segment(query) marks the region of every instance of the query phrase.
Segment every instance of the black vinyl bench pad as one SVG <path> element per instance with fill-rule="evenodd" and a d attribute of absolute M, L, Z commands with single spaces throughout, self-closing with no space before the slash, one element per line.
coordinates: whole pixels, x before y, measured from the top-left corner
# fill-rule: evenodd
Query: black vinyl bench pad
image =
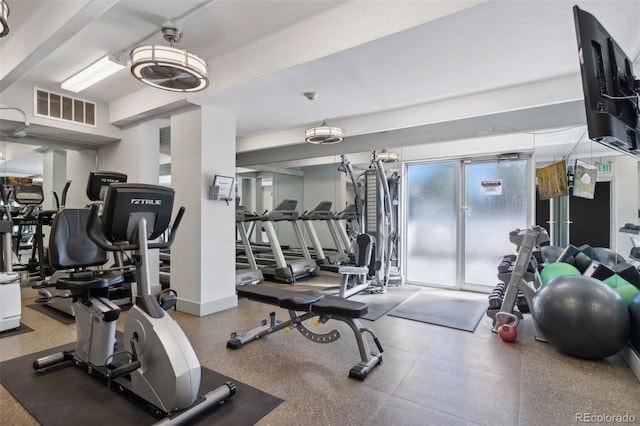
<path fill-rule="evenodd" d="M 263 303 L 275 305 L 287 310 L 302 311 L 311 311 L 320 315 L 337 315 L 352 318 L 359 318 L 366 314 L 368 310 L 367 304 L 348 300 L 333 296 L 327 296 L 317 291 L 296 291 L 260 285 L 256 285 L 237 288 L 237 295 Z"/>
<path fill-rule="evenodd" d="M 324 299 L 316 303 L 312 304 L 311 309 L 312 312 L 322 315 L 337 315 L 352 318 L 359 318 L 368 313 L 368 305 L 365 303 L 348 300 L 335 296 L 326 296 Z"/>

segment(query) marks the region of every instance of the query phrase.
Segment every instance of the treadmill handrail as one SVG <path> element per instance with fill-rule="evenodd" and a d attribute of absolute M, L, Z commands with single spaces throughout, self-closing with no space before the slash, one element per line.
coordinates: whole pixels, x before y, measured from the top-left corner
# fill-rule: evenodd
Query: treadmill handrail
<path fill-rule="evenodd" d="M 275 222 L 278 221 L 294 221 L 299 219 L 299 213 L 295 210 L 273 210 L 258 218 L 258 220 Z"/>

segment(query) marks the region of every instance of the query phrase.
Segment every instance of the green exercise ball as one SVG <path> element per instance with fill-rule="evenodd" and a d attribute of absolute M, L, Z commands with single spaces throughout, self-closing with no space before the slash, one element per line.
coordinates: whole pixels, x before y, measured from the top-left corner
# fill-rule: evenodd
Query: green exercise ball
<path fill-rule="evenodd" d="M 616 273 L 602 281 L 614 289 L 616 289 L 619 287 L 627 286 L 627 285 L 631 286 L 633 285 Z"/>
<path fill-rule="evenodd" d="M 546 284 L 550 280 L 553 278 L 566 275 L 581 275 L 580 271 L 574 266 L 564 262 L 555 262 L 549 264 L 544 267 L 540 273 L 540 276 L 542 284 Z"/>
<path fill-rule="evenodd" d="M 633 297 L 640 292 L 636 287 L 630 284 L 625 285 L 621 286 L 615 288 L 614 290 L 622 297 L 625 302 L 625 303 L 629 304 Z"/>

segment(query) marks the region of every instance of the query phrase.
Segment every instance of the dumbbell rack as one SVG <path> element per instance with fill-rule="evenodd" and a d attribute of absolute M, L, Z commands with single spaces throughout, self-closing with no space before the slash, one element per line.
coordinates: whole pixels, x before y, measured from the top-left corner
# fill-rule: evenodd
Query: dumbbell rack
<path fill-rule="evenodd" d="M 493 319 L 492 331 L 497 332 L 500 324 L 497 319 L 499 313 L 506 313 L 515 315 L 521 320 L 524 313 L 529 313 L 529 308 L 533 306 L 533 298 L 540 285 L 540 280 L 534 250 L 542 243 L 550 240 L 544 227 L 534 226 L 524 230 L 517 229 L 509 233 L 509 240 L 517 246 L 517 253 L 515 258 L 511 255 L 504 256 L 498 268 L 498 277 L 502 282 L 498 284 L 489 297 L 489 307 L 486 314 Z M 546 341 L 538 329 L 534 322 L 536 330 L 536 340 Z"/>

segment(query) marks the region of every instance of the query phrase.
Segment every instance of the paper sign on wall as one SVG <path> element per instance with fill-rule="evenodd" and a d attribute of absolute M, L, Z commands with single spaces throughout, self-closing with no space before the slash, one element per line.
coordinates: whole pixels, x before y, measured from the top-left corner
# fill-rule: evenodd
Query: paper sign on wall
<path fill-rule="evenodd" d="M 484 195 L 502 195 L 502 180 L 487 180 L 481 181 L 481 193 Z"/>

